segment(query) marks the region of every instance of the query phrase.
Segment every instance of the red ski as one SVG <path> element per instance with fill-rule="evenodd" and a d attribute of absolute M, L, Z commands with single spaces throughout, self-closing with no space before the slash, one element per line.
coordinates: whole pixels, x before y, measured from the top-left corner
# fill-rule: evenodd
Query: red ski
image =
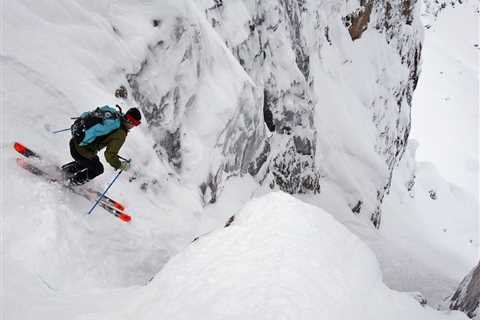
<path fill-rule="evenodd" d="M 89 188 L 75 187 L 64 184 L 62 180 L 54 177 L 40 168 L 27 161 L 27 159 L 17 158 L 17 164 L 24 169 L 36 175 L 44 178 L 50 182 L 57 183 L 70 191 L 91 201 L 95 201 L 102 194 Z M 116 201 L 104 196 L 98 205 L 108 212 L 112 214 L 116 217 L 125 222 L 131 221 L 131 216 L 124 212 L 124 207 Z M 34 158 L 41 159 L 38 154 L 18 143 L 15 143 L 14 148 L 20 153 L 30 158 Z"/>
<path fill-rule="evenodd" d="M 19 153 L 28 158 L 39 159 L 37 160 L 42 160 L 42 157 L 37 153 L 28 148 L 22 144 L 15 141 L 14 145 L 14 149 Z M 103 197 L 107 203 L 112 206 L 120 210 L 121 211 L 125 210 L 125 206 L 119 202 L 105 195 Z M 102 193 L 93 189 L 89 188 L 85 188 L 86 191 L 96 194 L 96 195 L 101 197 Z M 58 167 L 56 169 L 60 170 Z"/>

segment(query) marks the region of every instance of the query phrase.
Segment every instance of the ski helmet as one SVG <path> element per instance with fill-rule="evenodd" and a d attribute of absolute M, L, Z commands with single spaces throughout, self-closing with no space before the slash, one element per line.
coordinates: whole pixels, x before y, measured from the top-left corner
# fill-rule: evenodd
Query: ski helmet
<path fill-rule="evenodd" d="M 125 120 L 134 126 L 136 126 L 140 125 L 141 121 L 141 115 L 140 111 L 137 108 L 133 107 L 135 108 L 131 108 L 125 113 L 124 118 Z"/>

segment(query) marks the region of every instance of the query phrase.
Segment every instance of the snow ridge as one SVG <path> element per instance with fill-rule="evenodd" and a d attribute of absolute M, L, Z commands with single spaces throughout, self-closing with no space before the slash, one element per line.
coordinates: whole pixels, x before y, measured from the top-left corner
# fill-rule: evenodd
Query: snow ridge
<path fill-rule="evenodd" d="M 466 319 L 460 312 L 442 313 L 421 305 L 408 294 L 392 291 L 382 283 L 381 274 L 373 253 L 355 236 L 323 210 L 306 204 L 282 192 L 275 192 L 250 201 L 235 217 L 234 221 L 229 227 L 214 232 L 201 238 L 171 260 L 149 285 L 137 294 L 137 300 L 125 310 L 110 314 L 109 318 L 146 320 L 162 318 L 169 319 L 324 319 L 432 319 Z M 105 315 L 97 315 L 87 319 L 104 319 Z"/>

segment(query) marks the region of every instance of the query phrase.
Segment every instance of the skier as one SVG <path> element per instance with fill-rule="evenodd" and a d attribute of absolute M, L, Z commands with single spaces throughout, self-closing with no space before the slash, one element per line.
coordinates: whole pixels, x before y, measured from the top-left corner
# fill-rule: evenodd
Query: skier
<path fill-rule="evenodd" d="M 71 185 L 81 185 L 93 179 L 104 172 L 104 168 L 97 155 L 100 150 L 106 147 L 105 158 L 110 165 L 117 170 L 127 171 L 130 167 L 130 162 L 126 160 L 121 160 L 118 153 L 123 144 L 130 129 L 141 124 L 141 112 L 136 108 L 131 108 L 124 114 L 108 106 L 104 106 L 93 111 L 83 113 L 74 123 L 71 129 L 73 137 L 70 141 L 70 152 L 74 161 L 66 164 L 62 166 L 66 181 Z"/>

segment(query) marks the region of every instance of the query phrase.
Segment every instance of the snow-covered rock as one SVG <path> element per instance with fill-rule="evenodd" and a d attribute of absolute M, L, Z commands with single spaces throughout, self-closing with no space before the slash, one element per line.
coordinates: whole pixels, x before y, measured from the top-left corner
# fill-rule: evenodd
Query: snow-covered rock
<path fill-rule="evenodd" d="M 149 22 L 153 34 L 147 46 L 146 55 L 136 71 L 127 75 L 132 95 L 142 108 L 156 143 L 153 147 L 161 159 L 166 159 L 185 182 L 197 185 L 205 203 L 212 203 L 216 201 L 218 187 L 230 176 L 239 174 L 246 171 L 255 151 L 263 138 L 263 123 L 261 111 L 256 107 L 254 93 L 254 84 L 229 52 L 219 37 L 212 29 L 193 2 L 188 1 L 166 2 L 159 3 L 156 9 L 151 12 Z"/>
<path fill-rule="evenodd" d="M 238 11 L 241 1 L 208 7 L 209 1 L 202 1 L 207 17 L 256 84 L 265 115 L 272 114 L 270 127 L 277 133 L 265 145 L 250 171 L 261 181 L 291 193 L 320 191 L 322 179 L 338 182 L 354 212 L 367 212 L 375 226 L 380 226 L 382 200 L 390 184 L 391 173 L 403 153 L 410 128 L 410 113 L 411 97 L 418 78 L 422 33 L 417 3 L 409 1 L 394 3 L 369 1 L 360 3 L 348 1 L 344 4 L 334 1 L 315 2 L 311 1 L 244 1 L 245 9 Z M 235 41 L 230 40 L 231 30 L 238 30 Z M 248 36 L 239 43 L 238 34 Z M 235 19 L 230 19 L 232 11 L 238 13 Z"/>
<path fill-rule="evenodd" d="M 292 193 L 321 192 L 322 180 L 333 181 L 339 185 L 355 212 L 366 212 L 376 227 L 380 225 L 382 200 L 390 185 L 392 171 L 404 152 L 410 128 L 411 96 L 418 80 L 422 33 L 418 5 L 415 1 L 387 2 L 347 2 L 273 1 L 230 1 L 163 2 L 167 10 L 152 11 L 149 23 L 156 30 L 147 47 L 146 54 L 136 71 L 127 76 L 134 97 L 143 109 L 156 140 L 155 148 L 186 180 L 200 186 L 205 204 L 215 202 L 220 186 L 229 176 L 250 173 L 261 183 Z M 263 122 L 274 135 L 268 139 Z M 227 74 L 218 70 L 228 70 Z"/>

